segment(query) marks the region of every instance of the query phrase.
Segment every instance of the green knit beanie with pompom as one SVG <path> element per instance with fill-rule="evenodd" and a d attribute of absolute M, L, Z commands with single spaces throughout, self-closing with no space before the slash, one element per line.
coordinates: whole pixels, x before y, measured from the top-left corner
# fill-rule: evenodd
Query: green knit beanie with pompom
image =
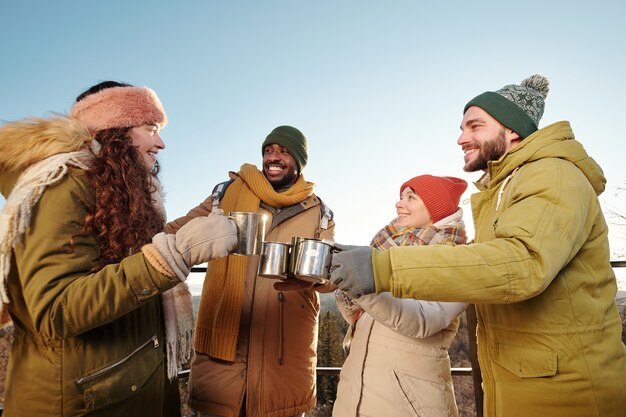
<path fill-rule="evenodd" d="M 549 91 L 549 81 L 542 75 L 535 74 L 525 79 L 518 85 L 513 84 L 505 86 L 494 92 L 486 92 L 479 95 L 468 102 L 464 108 L 463 115 L 471 105 L 480 107 L 506 127 L 517 133 L 523 139 L 538 130 L 538 125 L 544 111 L 546 97 Z"/>

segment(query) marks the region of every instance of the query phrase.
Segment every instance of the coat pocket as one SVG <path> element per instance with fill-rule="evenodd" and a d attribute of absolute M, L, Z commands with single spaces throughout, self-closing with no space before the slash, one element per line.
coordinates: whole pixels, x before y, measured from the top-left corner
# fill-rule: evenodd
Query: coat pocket
<path fill-rule="evenodd" d="M 310 310 L 311 313 L 315 316 L 319 315 L 320 310 L 320 306 L 319 299 L 316 293 L 312 290 L 307 290 L 303 291 L 295 291 L 301 297 L 302 306 L 306 305 Z"/>
<path fill-rule="evenodd" d="M 86 411 L 91 412 L 106 406 L 120 402 L 136 395 L 144 388 L 150 385 L 156 374 L 160 374 L 158 370 L 164 359 L 162 353 L 158 348 L 159 343 L 156 334 L 125 357 L 109 364 L 82 377 L 78 378 L 76 382 L 83 391 Z"/>
<path fill-rule="evenodd" d="M 396 368 L 393 372 L 399 388 L 403 396 L 406 400 L 406 410 L 419 417 L 448 417 L 457 415 L 456 406 L 454 395 L 451 387 L 447 386 L 444 381 L 435 381 L 424 379 L 404 373 Z"/>
<path fill-rule="evenodd" d="M 494 361 L 501 366 L 521 378 L 529 378 L 553 376 L 556 375 L 558 367 L 558 356 L 556 352 L 549 350 L 515 346 L 502 344 L 497 344 L 495 350 Z"/>

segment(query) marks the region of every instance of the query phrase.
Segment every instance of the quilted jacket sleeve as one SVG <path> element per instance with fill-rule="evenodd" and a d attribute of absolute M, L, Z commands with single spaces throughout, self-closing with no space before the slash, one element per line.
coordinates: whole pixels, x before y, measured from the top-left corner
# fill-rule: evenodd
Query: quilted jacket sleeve
<path fill-rule="evenodd" d="M 426 338 L 448 327 L 453 320 L 466 309 L 467 304 L 455 302 L 438 302 L 396 298 L 390 292 L 385 293 L 364 295 L 355 300 L 363 309 L 379 323 L 392 330 L 407 337 L 418 338 Z"/>

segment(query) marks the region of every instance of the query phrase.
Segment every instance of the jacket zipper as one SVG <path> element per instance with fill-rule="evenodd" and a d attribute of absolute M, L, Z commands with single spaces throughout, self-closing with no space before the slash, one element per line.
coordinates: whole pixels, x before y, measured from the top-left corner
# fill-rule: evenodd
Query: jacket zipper
<path fill-rule="evenodd" d="M 153 344 L 155 348 L 159 347 L 159 342 L 157 336 L 153 335 L 150 339 L 145 342 L 130 353 L 130 354 L 116 362 L 111 364 L 100 370 L 89 375 L 80 378 L 76 380 L 76 384 L 82 384 L 92 380 L 107 372 L 111 371 L 110 370 L 123 364 L 145 347 L 151 343 Z"/>
<path fill-rule="evenodd" d="M 283 312 L 284 296 L 283 292 L 278 292 L 279 312 L 279 327 L 278 332 L 279 330 L 278 353 L 278 357 L 279 365 L 283 366 Z"/>

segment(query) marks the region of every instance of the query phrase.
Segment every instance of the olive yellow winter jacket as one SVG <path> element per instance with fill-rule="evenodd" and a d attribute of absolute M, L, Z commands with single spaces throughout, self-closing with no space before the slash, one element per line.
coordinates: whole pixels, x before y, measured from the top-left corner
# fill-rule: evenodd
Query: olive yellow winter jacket
<path fill-rule="evenodd" d="M 608 229 L 597 196 L 604 190 L 605 180 L 602 170 L 575 139 L 568 122 L 559 122 L 536 131 L 498 160 L 490 162 L 488 179 L 472 197 L 473 216 L 476 230 L 475 243 L 467 246 L 446 247 L 442 246 L 400 247 L 373 254 L 377 292 L 390 291 L 396 296 L 430 300 L 459 301 L 477 304 L 477 330 L 479 357 L 483 378 L 485 417 L 514 417 L 519 416 L 616 417 L 626 415 L 626 351 L 621 339 L 621 324 L 615 302 L 616 284 L 609 257 Z"/>
<path fill-rule="evenodd" d="M 71 168 L 58 183 L 48 186 L 32 211 L 30 222 L 21 240 L 14 249 L 7 281 L 9 300 L 8 306 L 14 325 L 14 339 L 8 365 L 3 416 L 69 417 L 74 416 L 180 416 L 180 403 L 177 386 L 170 386 L 166 375 L 164 345 L 164 329 L 160 293 L 179 283 L 178 279 L 166 276 L 154 269 L 141 253 L 127 257 L 118 264 L 111 264 L 95 273 L 90 272 L 99 253 L 95 236 L 77 236 L 82 229 L 87 211 L 94 206 L 94 193 L 82 169 Z M 73 128 L 71 120 L 58 119 L 54 130 L 46 121 L 40 126 L 31 126 L 34 136 L 37 130 L 48 137 L 48 143 L 57 143 L 79 134 Z M 10 194 L 20 173 L 3 169 L 0 173 L 0 190 L 6 198 Z M 2 147 L 0 167 L 15 166 L 14 161 L 5 161 L 10 154 L 4 132 L 0 132 Z M 26 147 L 18 152 L 21 158 L 27 158 L 38 149 Z M 173 397 L 166 399 L 165 394 L 167 388 Z M 74 250 L 68 250 L 73 236 Z"/>

